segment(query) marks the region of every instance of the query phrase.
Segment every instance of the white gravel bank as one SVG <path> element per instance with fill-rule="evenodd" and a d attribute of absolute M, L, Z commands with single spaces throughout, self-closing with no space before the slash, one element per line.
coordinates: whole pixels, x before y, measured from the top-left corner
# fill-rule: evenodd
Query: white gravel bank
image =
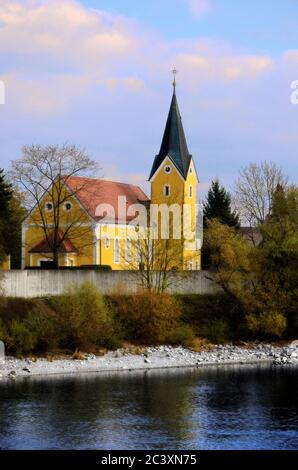
<path fill-rule="evenodd" d="M 298 364 L 298 340 L 285 347 L 277 347 L 267 344 L 259 344 L 250 349 L 231 345 L 216 345 L 212 351 L 196 352 L 180 347 L 163 346 L 147 348 L 142 355 L 134 355 L 122 350 L 107 353 L 105 356 L 98 357 L 86 354 L 86 360 L 80 360 L 64 359 L 51 361 L 41 358 L 34 362 L 29 359 L 19 359 L 8 357 L 0 361 L 0 379 L 34 376 L 39 375 L 93 373 L 115 371 L 185 367 L 199 367 L 209 365 L 232 364 L 247 364 L 267 362 L 277 365 Z"/>

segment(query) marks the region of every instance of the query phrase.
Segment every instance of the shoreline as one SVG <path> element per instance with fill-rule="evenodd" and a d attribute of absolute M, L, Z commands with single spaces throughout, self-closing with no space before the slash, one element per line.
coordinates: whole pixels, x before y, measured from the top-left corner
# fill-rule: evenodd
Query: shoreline
<path fill-rule="evenodd" d="M 140 354 L 133 354 L 124 349 L 109 352 L 103 356 L 95 356 L 87 353 L 84 360 L 68 359 L 62 359 L 48 360 L 41 357 L 35 361 L 28 359 L 20 359 L 8 357 L 0 362 L 0 380 L 13 379 L 37 376 L 55 376 L 79 374 L 98 374 L 104 372 L 110 372 L 117 373 L 121 372 L 157 370 L 162 370 L 178 368 L 201 368 L 209 366 L 245 365 L 272 364 L 278 366 L 293 364 L 298 366 L 298 341 L 293 341 L 290 345 L 279 347 L 268 344 L 259 344 L 249 348 L 230 345 L 217 345 L 210 351 L 195 352 L 180 346 L 176 347 L 168 346 L 148 347 Z"/>

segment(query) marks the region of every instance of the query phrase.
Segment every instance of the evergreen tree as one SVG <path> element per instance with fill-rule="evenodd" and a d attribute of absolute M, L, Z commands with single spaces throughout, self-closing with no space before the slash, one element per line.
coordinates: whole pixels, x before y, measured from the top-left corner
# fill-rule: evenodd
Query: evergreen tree
<path fill-rule="evenodd" d="M 207 221 L 217 218 L 220 222 L 231 227 L 239 228 L 240 226 L 239 216 L 236 212 L 231 210 L 231 197 L 229 192 L 222 186 L 220 184 L 218 180 L 212 181 L 211 187 L 208 192 L 207 199 L 204 205 L 204 226 L 207 227 Z"/>
<path fill-rule="evenodd" d="M 0 217 L 2 218 L 8 213 L 9 209 L 9 204 L 11 200 L 13 193 L 12 187 L 11 184 L 7 183 L 3 169 L 0 169 Z"/>
<path fill-rule="evenodd" d="M 204 204 L 203 216 L 204 228 L 208 228 L 208 222 L 217 219 L 220 223 L 238 229 L 240 226 L 239 217 L 237 213 L 231 209 L 231 197 L 224 187 L 220 185 L 219 181 L 215 179 L 212 183 L 208 193 L 206 201 Z M 202 265 L 203 269 L 208 269 L 211 264 L 211 252 L 204 239 L 202 250 Z"/>
<path fill-rule="evenodd" d="M 21 228 L 22 220 L 25 214 L 24 208 L 22 206 L 20 197 L 13 189 L 11 184 L 7 180 L 3 169 L 0 169 L 0 262 L 4 260 L 7 255 L 11 255 L 11 266 L 19 269 L 21 261 Z"/>

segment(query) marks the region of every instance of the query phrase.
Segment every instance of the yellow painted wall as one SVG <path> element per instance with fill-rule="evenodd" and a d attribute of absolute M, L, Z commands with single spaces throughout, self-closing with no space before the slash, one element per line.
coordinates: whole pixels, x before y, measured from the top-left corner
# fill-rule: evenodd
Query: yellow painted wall
<path fill-rule="evenodd" d="M 132 266 L 137 268 L 134 243 L 131 243 L 131 263 L 126 263 L 126 238 L 132 239 L 137 236 L 134 227 L 122 225 L 107 225 L 99 228 L 98 224 L 95 232 L 95 222 L 88 217 L 74 198 L 72 200 L 72 210 L 66 213 L 62 213 L 61 220 L 61 224 L 70 225 L 72 215 L 81 225 L 71 230 L 68 237 L 79 252 L 75 254 L 67 254 L 67 262 L 63 253 L 59 255 L 59 265 L 62 266 L 70 265 L 70 260 L 73 260 L 74 266 L 99 264 L 106 265 L 110 265 L 112 269 L 119 270 L 130 269 Z M 41 220 L 38 210 L 34 210 L 32 214 L 26 221 L 24 225 L 24 236 L 23 243 L 25 247 L 25 266 L 39 266 L 40 260 L 51 260 L 51 254 L 35 253 L 30 254 L 30 250 L 40 242 L 45 236 L 43 228 L 40 224 Z M 119 262 L 117 263 L 115 257 L 115 239 L 120 239 Z M 49 226 L 53 221 L 51 213 L 45 211 L 44 216 Z M 51 200 L 45 197 L 42 203 L 43 208 Z M 101 239 L 96 242 L 95 235 Z M 96 254 L 96 243 L 97 245 L 97 257 Z"/>
<path fill-rule="evenodd" d="M 11 266 L 10 259 L 10 255 L 7 255 L 0 264 L 0 270 L 9 270 L 11 269 L 10 264 Z"/>
<path fill-rule="evenodd" d="M 190 204 L 191 220 L 191 226 L 193 231 L 195 232 L 196 222 L 196 208 L 197 186 L 197 177 L 193 161 L 191 161 L 188 173 L 186 180 L 182 177 L 170 159 L 167 156 L 164 161 L 151 180 L 151 202 L 154 204 L 164 204 L 171 205 L 176 203 L 183 207 L 183 204 Z M 183 255 L 180 257 L 184 259 L 181 262 L 183 266 L 179 266 L 180 268 L 197 270 L 201 269 L 201 261 L 200 250 L 196 250 L 195 238 L 192 242 L 184 242 Z M 165 185 L 170 185 L 170 196 L 165 196 L 164 190 Z M 180 245 L 177 241 L 173 240 L 173 246 L 178 250 L 180 250 Z M 172 169 L 171 173 L 165 173 L 164 168 L 170 165 Z M 192 194 L 190 197 L 190 185 L 192 188 Z"/>
<path fill-rule="evenodd" d="M 63 253 L 59 257 L 60 266 L 70 265 L 70 259 L 75 266 L 96 264 L 109 265 L 115 270 L 138 269 L 138 262 L 135 241 L 138 237 L 134 227 L 122 225 L 107 225 L 99 227 L 74 198 L 71 197 L 72 207 L 70 211 L 62 211 L 60 222 L 66 226 L 76 220 L 79 225 L 69 231 L 68 237 L 77 249 L 77 254 L 68 254 L 67 261 Z M 192 174 L 190 171 L 185 181 L 170 160 L 166 158 L 151 182 L 151 199 L 154 204 L 178 204 L 182 207 L 184 203 L 191 204 L 191 212 L 192 224 L 195 228 L 195 213 L 197 178 L 194 166 L 191 161 Z M 51 258 L 49 254 L 30 254 L 30 250 L 44 238 L 44 234 L 38 209 L 35 209 L 25 222 L 23 244 L 25 248 L 25 266 L 38 266 L 41 259 Z M 183 248 L 180 241 L 173 240 L 173 252 L 178 253 L 179 265 L 175 259 L 175 267 L 186 269 L 200 269 L 200 251 L 195 251 L 195 241 L 186 243 Z M 44 197 L 42 201 L 43 215 L 49 227 L 53 222 L 53 214 L 45 209 L 47 203 L 52 201 L 50 197 Z M 126 255 L 126 239 L 131 239 L 131 260 L 127 264 Z M 115 239 L 119 239 L 120 246 L 119 251 L 119 262 L 116 262 L 115 251 Z M 164 192 L 164 187 L 167 183 L 171 186 L 170 197 L 165 197 Z M 169 175 L 163 171 L 165 165 L 171 165 L 172 171 Z M 192 198 L 189 194 L 189 185 L 193 186 Z"/>
<path fill-rule="evenodd" d="M 191 161 L 185 184 L 184 193 L 184 204 L 191 204 L 191 229 L 196 233 L 196 210 L 197 192 L 198 180 L 196 172 L 193 161 Z M 184 269 L 201 270 L 201 250 L 196 248 L 196 243 L 195 239 L 191 242 L 185 243 L 184 252 Z M 190 187 L 192 187 L 192 196 L 190 196 Z"/>
<path fill-rule="evenodd" d="M 98 243 L 98 257 L 97 264 L 107 265 L 111 266 L 113 270 L 118 270 L 137 269 L 138 265 L 136 255 L 136 250 L 135 241 L 138 236 L 133 226 L 115 225 L 107 225 L 97 229 Z M 127 253 L 126 246 L 127 240 L 130 240 L 130 263 L 127 262 Z M 116 240 L 119 240 L 119 250 L 115 250 L 116 244 Z M 118 251 L 119 256 L 115 257 Z"/>
<path fill-rule="evenodd" d="M 93 237 L 92 226 L 93 222 L 89 216 L 74 197 L 71 197 L 67 189 L 63 187 L 61 196 L 65 199 L 65 203 L 71 202 L 71 210 L 67 211 L 63 204 L 61 208 L 59 219 L 63 230 L 73 225 L 69 230 L 67 238 L 71 240 L 78 252 L 76 256 L 72 258 L 76 264 L 93 264 Z M 42 240 L 46 237 L 42 225 L 43 218 L 48 227 L 47 233 L 50 233 L 53 222 L 53 211 L 47 210 L 47 204 L 52 202 L 52 193 L 43 196 L 40 205 L 41 210 L 36 207 L 28 217 L 23 225 L 23 245 L 25 249 L 25 266 L 30 266 L 30 257 L 32 266 L 39 266 L 39 259 L 49 259 L 52 257 L 48 254 L 30 254 L 30 250 Z M 59 257 L 59 265 L 64 266 L 66 261 L 63 253 Z"/>
<path fill-rule="evenodd" d="M 89 264 L 93 264 L 93 249 L 94 245 L 92 224 L 88 226 L 78 227 L 75 230 L 73 238 L 69 237 L 72 242 L 79 252 L 74 257 L 76 265 Z M 31 266 L 39 266 L 39 259 L 44 259 L 48 258 L 50 261 L 51 255 L 49 254 L 44 254 L 34 253 L 30 254 L 30 249 L 42 240 L 45 236 L 43 228 L 39 226 L 30 226 L 26 228 L 24 240 L 25 244 L 25 265 L 30 267 L 30 256 L 31 254 Z M 65 266 L 64 254 L 59 255 L 59 266 Z M 67 255 L 71 258 L 71 254 Z"/>

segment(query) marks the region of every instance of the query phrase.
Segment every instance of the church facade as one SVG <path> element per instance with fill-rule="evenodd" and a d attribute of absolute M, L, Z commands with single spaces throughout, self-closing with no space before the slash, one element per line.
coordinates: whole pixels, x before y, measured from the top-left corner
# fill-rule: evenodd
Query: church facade
<path fill-rule="evenodd" d="M 155 157 L 149 176 L 151 194 L 150 199 L 139 186 L 100 179 L 77 176 L 62 176 L 61 183 L 64 194 L 64 202 L 59 209 L 59 226 L 54 229 L 55 207 L 51 191 L 44 194 L 38 207 L 34 207 L 22 225 L 22 268 L 35 267 L 44 267 L 53 260 L 53 245 L 60 247 L 55 250 L 59 265 L 67 267 L 102 265 L 110 266 L 114 270 L 139 269 L 147 262 L 154 266 L 153 259 L 159 256 L 166 260 L 168 269 L 201 270 L 201 244 L 197 228 L 197 193 L 198 177 L 194 161 L 188 150 L 177 99 L 174 81 L 174 89 L 167 120 L 159 153 Z M 162 217 L 166 219 L 165 225 Z"/>

